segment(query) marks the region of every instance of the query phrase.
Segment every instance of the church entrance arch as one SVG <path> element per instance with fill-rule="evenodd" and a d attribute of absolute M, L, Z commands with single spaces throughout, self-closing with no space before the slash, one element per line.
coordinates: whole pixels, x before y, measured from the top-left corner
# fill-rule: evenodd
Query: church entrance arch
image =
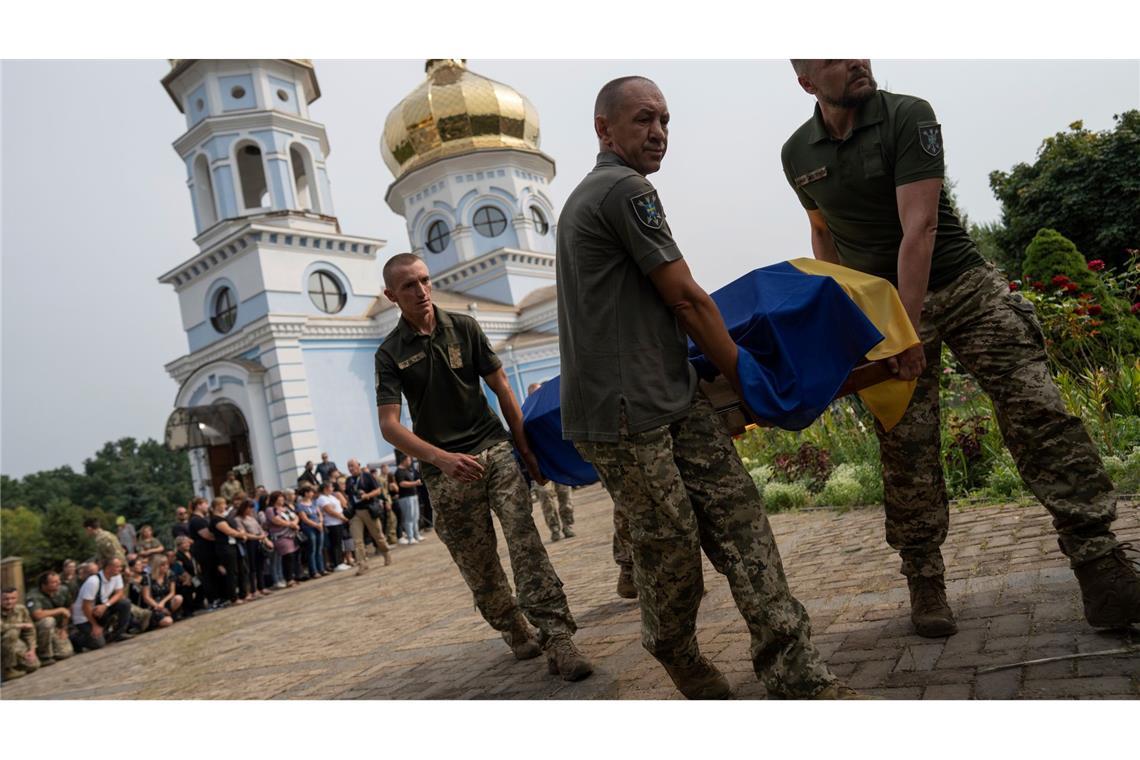
<path fill-rule="evenodd" d="M 232 403 L 223 402 L 204 406 L 182 407 L 175 410 L 167 420 L 165 439 L 167 447 L 176 450 L 190 450 L 195 483 L 209 484 L 212 494 L 217 495 L 230 470 L 236 471 L 245 491 L 252 495 L 254 486 L 249 427 L 242 412 Z"/>

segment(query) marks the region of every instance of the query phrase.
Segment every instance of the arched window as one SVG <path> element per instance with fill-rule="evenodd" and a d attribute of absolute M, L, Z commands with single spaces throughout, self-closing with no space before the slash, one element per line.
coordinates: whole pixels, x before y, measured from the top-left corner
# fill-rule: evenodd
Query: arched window
<path fill-rule="evenodd" d="M 539 235 L 546 235 L 550 229 L 549 224 L 543 212 L 536 206 L 532 205 L 530 208 L 530 214 L 536 230 Z"/>
<path fill-rule="evenodd" d="M 238 171 L 244 207 L 248 210 L 270 207 L 271 203 L 269 196 L 261 149 L 256 144 L 246 143 L 237 147 L 237 159 Z"/>
<path fill-rule="evenodd" d="M 432 253 L 441 253 L 446 249 L 449 243 L 450 236 L 450 232 L 446 223 L 441 220 L 437 220 L 430 225 L 427 232 L 426 246 Z"/>
<path fill-rule="evenodd" d="M 213 186 L 207 157 L 203 154 L 199 154 L 193 163 L 193 176 L 195 199 L 195 204 L 198 211 L 201 227 L 200 231 L 210 227 L 218 221 L 217 216 Z"/>
<path fill-rule="evenodd" d="M 237 306 L 231 287 L 223 287 L 214 295 L 211 313 L 211 324 L 220 333 L 228 333 L 233 327 L 236 321 Z"/>
<path fill-rule="evenodd" d="M 506 229 L 507 219 L 503 212 L 495 206 L 485 205 L 476 210 L 473 217 L 473 224 L 477 232 L 485 237 L 497 237 Z"/>
<path fill-rule="evenodd" d="M 314 211 L 318 209 L 316 189 L 313 185 L 307 151 L 294 144 L 289 151 L 298 205 L 302 210 Z"/>
<path fill-rule="evenodd" d="M 317 308 L 326 313 L 333 314 L 337 313 L 343 309 L 346 302 L 346 295 L 339 282 L 333 275 L 326 271 L 318 270 L 309 275 L 308 289 L 309 297 Z"/>

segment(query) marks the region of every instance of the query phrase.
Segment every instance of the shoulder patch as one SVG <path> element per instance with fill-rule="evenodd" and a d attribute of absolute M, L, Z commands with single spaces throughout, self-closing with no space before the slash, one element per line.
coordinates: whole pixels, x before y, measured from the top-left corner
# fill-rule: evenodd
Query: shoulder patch
<path fill-rule="evenodd" d="M 794 183 L 797 188 L 803 187 L 811 183 L 822 179 L 826 177 L 828 173 L 826 165 L 799 176 L 794 179 Z"/>
<path fill-rule="evenodd" d="M 932 122 L 919 122 L 917 126 L 920 145 L 925 153 L 933 157 L 938 157 L 942 152 L 943 146 L 940 123 Z"/>
<path fill-rule="evenodd" d="M 651 229 L 660 229 L 664 221 L 665 215 L 656 190 L 651 190 L 630 199 L 635 215 L 641 224 Z"/>

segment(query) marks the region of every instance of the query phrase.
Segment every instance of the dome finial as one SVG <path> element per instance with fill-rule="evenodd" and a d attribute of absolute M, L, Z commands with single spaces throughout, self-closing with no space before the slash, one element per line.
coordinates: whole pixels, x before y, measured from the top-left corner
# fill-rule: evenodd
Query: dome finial
<path fill-rule="evenodd" d="M 438 68 L 445 66 L 451 66 L 466 69 L 466 59 L 427 59 L 425 63 L 425 72 L 429 75 Z"/>

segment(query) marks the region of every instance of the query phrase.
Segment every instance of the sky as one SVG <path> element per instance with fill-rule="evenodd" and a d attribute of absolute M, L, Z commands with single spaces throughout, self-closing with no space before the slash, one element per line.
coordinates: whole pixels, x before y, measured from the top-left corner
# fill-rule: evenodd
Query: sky
<path fill-rule="evenodd" d="M 197 253 L 185 167 L 170 145 L 185 131 L 185 120 L 159 83 L 169 64 L 158 59 L 123 61 L 6 61 L 0 64 L 0 283 L 2 299 L 2 363 L 0 367 L 0 472 L 13 477 L 66 464 L 77 468 L 105 442 L 127 436 L 160 439 L 178 387 L 162 367 L 187 352 L 175 291 L 156 277 Z M 806 216 L 785 182 L 778 157 L 786 136 L 811 115 L 813 100 L 799 88 L 787 60 L 524 61 L 476 59 L 468 60 L 469 69 L 512 86 L 532 100 L 540 115 L 542 148 L 558 165 L 550 193 L 558 206 L 595 162 L 591 107 L 598 87 L 613 77 L 637 72 L 658 81 L 672 111 L 669 150 L 661 171 L 651 177 L 668 212 L 670 226 L 698 281 L 711 291 L 757 266 L 811 254 Z M 1140 106 L 1140 64 L 1136 61 L 881 61 L 872 62 L 879 87 L 928 99 L 942 123 L 948 170 L 962 207 L 973 222 L 995 220 L 1001 212 L 988 187 L 988 174 L 1033 159 L 1041 140 L 1078 120 L 1095 130 L 1111 128 L 1114 114 Z M 388 111 L 423 80 L 423 60 L 361 61 L 317 59 L 316 70 L 323 96 L 311 106 L 311 117 L 326 125 L 331 147 L 328 163 L 336 211 L 344 233 L 387 240 L 376 264 L 408 248 L 405 224 L 382 200 L 392 179 L 380 156 L 379 139 Z"/>

